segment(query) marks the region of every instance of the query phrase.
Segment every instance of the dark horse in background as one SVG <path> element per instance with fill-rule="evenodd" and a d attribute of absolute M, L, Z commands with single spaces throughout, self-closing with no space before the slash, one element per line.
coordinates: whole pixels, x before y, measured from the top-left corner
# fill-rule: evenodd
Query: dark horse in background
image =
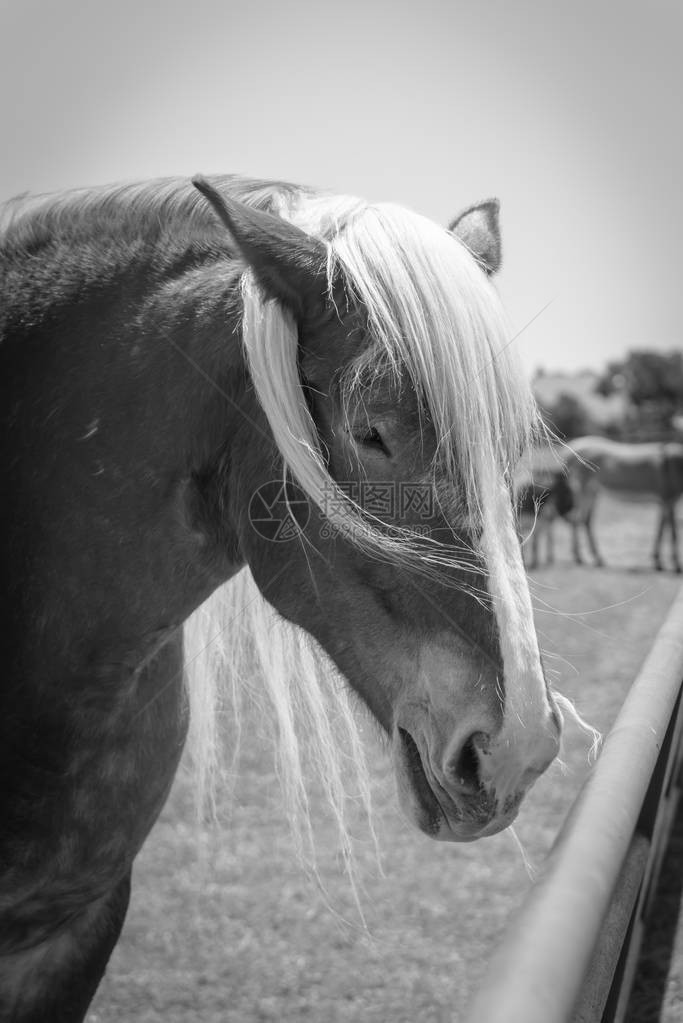
<path fill-rule="evenodd" d="M 683 444 L 674 442 L 620 443 L 604 437 L 579 437 L 572 441 L 565 457 L 566 472 L 574 495 L 574 509 L 572 515 L 573 540 L 572 546 L 575 563 L 582 563 L 580 543 L 581 531 L 585 534 L 595 564 L 602 567 L 605 563 L 597 544 L 593 527 L 594 515 L 600 492 L 604 489 L 628 501 L 654 500 L 658 505 L 659 514 L 652 554 L 655 570 L 662 570 L 661 550 L 665 535 L 669 534 L 672 567 L 677 574 L 681 572 L 676 515 L 677 502 L 683 493 Z"/>
<path fill-rule="evenodd" d="M 217 589 L 247 568 L 277 614 L 313 636 L 388 734 L 403 810 L 429 836 L 460 842 L 496 832 L 513 820 L 524 794 L 558 752 L 559 717 L 542 669 L 513 515 L 509 474 L 532 431 L 535 412 L 523 375 L 511 357 L 490 275 L 500 262 L 496 202 L 470 207 L 447 231 L 409 211 L 284 185 L 225 177 L 206 182 L 169 181 L 18 201 L 5 208 L 0 243 L 0 378 L 2 390 L 2 699 L 0 717 L 0 1019 L 17 1023 L 82 1021 L 120 931 L 128 905 L 132 863 L 167 798 L 196 705 L 183 670 L 183 623 Z M 249 521 L 250 501 L 269 486 L 271 515 L 292 522 L 287 542 L 272 542 Z M 362 486 L 378 480 L 394 494 L 406 483 L 420 490 L 420 502 L 368 506 Z"/>
<path fill-rule="evenodd" d="M 570 524 L 575 505 L 574 492 L 565 472 L 559 469 L 555 471 L 538 473 L 517 484 L 516 491 L 516 504 L 520 527 L 520 537 L 524 545 L 530 542 L 530 554 L 526 561 L 528 569 L 538 568 L 541 543 L 545 538 L 546 554 L 546 562 L 551 565 L 554 561 L 554 525 L 559 517 Z"/>

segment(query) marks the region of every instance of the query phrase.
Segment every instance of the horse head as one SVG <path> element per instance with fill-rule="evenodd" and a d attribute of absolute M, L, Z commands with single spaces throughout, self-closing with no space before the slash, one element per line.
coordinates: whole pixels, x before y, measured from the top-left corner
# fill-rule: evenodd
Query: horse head
<path fill-rule="evenodd" d="M 526 383 L 511 357 L 497 299 L 487 276 L 500 264 L 496 202 L 469 208 L 447 231 L 393 206 L 323 206 L 315 227 L 235 202 L 199 178 L 196 183 L 224 224 L 244 265 L 242 337 L 255 402 L 239 425 L 231 450 L 232 482 L 226 513 L 232 518 L 241 554 L 263 594 L 280 614 L 315 636 L 390 737 L 400 799 L 409 817 L 425 832 L 440 839 L 471 840 L 508 826 L 525 793 L 558 753 L 560 724 L 542 670 L 511 500 L 511 472 L 533 426 L 534 408 Z"/>

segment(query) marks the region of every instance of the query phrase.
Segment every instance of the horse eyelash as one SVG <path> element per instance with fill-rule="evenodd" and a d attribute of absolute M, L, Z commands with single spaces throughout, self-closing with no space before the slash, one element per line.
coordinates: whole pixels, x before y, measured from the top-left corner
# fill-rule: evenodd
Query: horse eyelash
<path fill-rule="evenodd" d="M 368 429 L 361 437 L 357 438 L 358 443 L 365 447 L 373 448 L 381 450 L 388 458 L 392 456 L 377 428 L 373 426 Z"/>

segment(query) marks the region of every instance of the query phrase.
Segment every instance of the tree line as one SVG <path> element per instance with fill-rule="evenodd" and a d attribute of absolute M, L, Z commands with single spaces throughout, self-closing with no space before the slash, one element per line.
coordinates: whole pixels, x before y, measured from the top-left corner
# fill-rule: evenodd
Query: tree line
<path fill-rule="evenodd" d="M 595 393 L 604 398 L 617 394 L 621 395 L 623 412 L 613 416 L 607 421 L 597 421 L 589 406 L 573 393 L 561 392 L 551 405 L 540 405 L 545 422 L 562 438 L 567 440 L 586 434 L 602 433 L 621 441 L 683 439 L 683 351 L 665 352 L 633 350 L 623 360 L 611 361 L 596 382 Z"/>

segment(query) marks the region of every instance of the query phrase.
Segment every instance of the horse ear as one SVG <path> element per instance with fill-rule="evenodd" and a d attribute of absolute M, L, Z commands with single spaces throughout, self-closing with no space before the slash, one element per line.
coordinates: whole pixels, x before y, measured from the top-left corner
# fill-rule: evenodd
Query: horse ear
<path fill-rule="evenodd" d="M 449 230 L 465 245 L 482 265 L 488 276 L 495 273 L 501 268 L 502 254 L 499 220 L 499 200 L 489 199 L 469 207 L 455 218 L 449 226 Z"/>
<path fill-rule="evenodd" d="M 241 256 L 253 271 L 257 281 L 268 298 L 276 299 L 289 309 L 298 321 L 311 303 L 320 301 L 327 287 L 326 267 L 328 254 L 325 245 L 282 218 L 235 201 L 218 192 L 206 179 L 196 175 L 191 182 L 207 200 L 230 234 Z"/>

